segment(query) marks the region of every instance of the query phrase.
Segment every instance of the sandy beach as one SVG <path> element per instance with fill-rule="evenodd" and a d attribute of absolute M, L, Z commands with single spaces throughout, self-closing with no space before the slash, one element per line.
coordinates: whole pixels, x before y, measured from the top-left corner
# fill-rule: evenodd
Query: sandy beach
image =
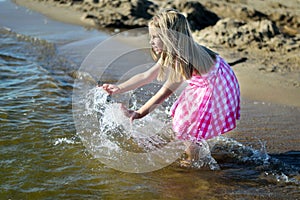
<path fill-rule="evenodd" d="M 250 11 L 257 11 L 267 16 L 273 16 L 272 13 L 276 12 L 283 16 L 293 16 L 296 22 L 291 25 L 281 20 L 278 26 L 280 33 L 274 38 L 280 40 L 281 46 L 272 48 L 272 44 L 278 44 L 269 38 L 261 47 L 258 43 L 243 44 L 242 46 L 237 45 L 233 47 L 209 40 L 209 36 L 205 36 L 205 31 L 210 32 L 219 30 L 212 29 L 218 25 L 199 31 L 195 31 L 195 39 L 216 51 L 221 55 L 229 62 L 233 62 L 242 58 L 247 58 L 244 62 L 232 66 L 239 80 L 241 89 L 243 104 L 242 118 L 239 127 L 253 127 L 245 131 L 241 128 L 237 128 L 230 136 L 246 143 L 250 141 L 258 145 L 256 138 L 267 142 L 267 148 L 269 153 L 281 153 L 289 151 L 300 151 L 299 142 L 300 100 L 300 33 L 299 20 L 299 10 L 300 0 L 282 2 L 277 0 L 257 0 L 205 1 L 200 2 L 220 17 L 220 20 L 229 18 L 246 21 L 246 24 L 251 22 L 251 17 L 256 18 Z M 73 4 L 69 3 L 63 4 L 48 0 L 41 1 L 33 0 L 14 0 L 15 3 L 41 13 L 53 19 L 68 23 L 99 29 L 103 28 L 95 24 L 93 20 L 82 20 L 88 14 L 78 7 L 87 5 L 79 1 Z M 236 16 L 239 14 L 229 10 L 232 9 L 243 10 L 244 7 L 250 10 L 248 16 L 241 20 L 242 15 Z M 164 4 L 159 1 L 152 1 L 160 7 Z M 228 9 L 226 13 L 220 5 L 224 6 Z M 284 137 L 287 135 L 291 135 L 291 137 Z"/>
<path fill-rule="evenodd" d="M 271 52 L 267 50 L 249 47 L 246 52 L 241 52 L 235 48 L 229 48 L 223 45 L 211 44 L 207 43 L 206 45 L 217 51 L 230 62 L 243 57 L 247 57 L 247 61 L 234 67 L 235 71 L 238 75 L 241 87 L 242 96 L 248 99 L 270 102 L 277 104 L 300 107 L 300 59 L 295 55 L 299 55 L 300 51 L 299 26 L 298 29 L 298 33 L 295 35 L 297 44 L 295 45 L 297 49 L 289 52 Z M 41 13 L 53 19 L 68 23 L 80 25 L 88 27 L 101 28 L 94 25 L 89 21 L 82 20 L 83 13 L 77 10 L 75 6 L 61 5 L 58 4 L 53 1 L 40 1 L 32 0 L 28 1 L 20 0 L 15 0 L 16 4 L 24 6 Z M 299 4 L 298 0 L 293 3 L 290 1 L 280 3 L 276 0 L 272 0 L 264 1 L 256 0 L 246 3 L 249 1 L 231 1 L 234 2 L 240 2 L 240 4 L 236 3 L 236 6 L 247 6 L 263 12 L 268 11 L 268 6 L 273 5 L 282 11 L 280 12 L 286 12 L 299 15 Z M 289 69 L 285 71 L 283 70 L 280 71 L 281 65 L 289 65 Z M 283 58 L 287 57 L 290 57 L 287 63 L 283 63 Z M 270 70 L 266 67 L 278 67 L 280 70 L 273 69 Z M 199 1 L 204 4 L 209 1 Z M 232 16 L 225 16 L 228 17 L 235 17 L 233 13 Z M 269 62 L 264 64 L 262 61 Z"/>
<path fill-rule="evenodd" d="M 124 200 L 141 199 L 145 200 L 220 199 L 236 199 L 267 200 L 300 199 L 300 137 L 300 116 L 299 15 L 300 0 L 201 0 L 193 1 L 177 0 L 171 1 L 121 0 L 0 0 L 0 142 L 1 148 L 0 171 L 0 199 L 117 199 Z M 123 80 L 140 70 L 150 67 L 154 63 L 149 55 L 149 45 L 146 24 L 153 14 L 165 7 L 173 7 L 182 11 L 190 20 L 194 38 L 200 43 L 216 51 L 232 65 L 241 86 L 241 118 L 233 131 L 203 143 L 203 148 L 199 149 L 200 160 L 191 166 L 182 166 L 183 149 L 178 149 L 178 139 L 173 147 L 169 147 L 169 138 L 157 138 L 157 133 L 173 135 L 168 110 L 174 101 L 173 96 L 148 116 L 131 124 L 118 107 L 119 102 L 130 103 L 138 108 L 153 95 L 162 83 L 156 82 L 126 94 L 109 98 L 96 84 L 96 80 L 103 82 L 115 82 Z"/>

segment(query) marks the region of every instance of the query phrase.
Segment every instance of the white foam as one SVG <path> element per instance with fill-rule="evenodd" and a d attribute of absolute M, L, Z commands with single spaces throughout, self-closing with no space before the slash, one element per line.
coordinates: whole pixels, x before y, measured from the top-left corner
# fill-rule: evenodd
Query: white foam
<path fill-rule="evenodd" d="M 65 137 L 63 138 L 59 138 L 54 141 L 54 144 L 55 146 L 63 144 L 63 143 L 68 144 L 75 144 L 76 143 L 73 139 L 69 139 Z"/>

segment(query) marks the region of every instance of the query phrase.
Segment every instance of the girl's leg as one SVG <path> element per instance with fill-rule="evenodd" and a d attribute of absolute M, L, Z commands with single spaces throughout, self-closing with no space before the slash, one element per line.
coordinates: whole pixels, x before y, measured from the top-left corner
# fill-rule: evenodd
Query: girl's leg
<path fill-rule="evenodd" d="M 199 158 L 199 150 L 200 146 L 196 143 L 188 141 L 186 143 L 185 141 L 186 148 L 185 153 L 186 157 L 181 161 L 181 165 L 184 166 L 190 166 L 192 163 L 193 162 L 198 160 Z"/>
<path fill-rule="evenodd" d="M 206 166 L 213 170 L 219 170 L 220 168 L 218 164 L 214 158 L 211 155 L 210 149 L 208 143 L 204 140 L 202 141 L 194 142 L 190 142 L 186 149 L 185 153 L 187 154 L 186 160 L 183 161 L 182 166 L 197 168 L 200 168 Z"/>
<path fill-rule="evenodd" d="M 195 142 L 191 143 L 190 144 L 187 148 L 186 150 L 187 158 L 186 160 L 193 161 L 191 162 L 196 161 L 200 159 L 199 154 L 201 146 L 197 143 L 193 143 Z"/>

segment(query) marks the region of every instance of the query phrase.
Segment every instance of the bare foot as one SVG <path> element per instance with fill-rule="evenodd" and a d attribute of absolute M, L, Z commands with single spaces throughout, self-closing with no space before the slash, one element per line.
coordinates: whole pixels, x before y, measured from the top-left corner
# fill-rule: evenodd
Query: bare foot
<path fill-rule="evenodd" d="M 180 163 L 180 167 L 187 167 L 185 168 L 191 167 L 192 161 L 190 160 L 181 160 Z"/>

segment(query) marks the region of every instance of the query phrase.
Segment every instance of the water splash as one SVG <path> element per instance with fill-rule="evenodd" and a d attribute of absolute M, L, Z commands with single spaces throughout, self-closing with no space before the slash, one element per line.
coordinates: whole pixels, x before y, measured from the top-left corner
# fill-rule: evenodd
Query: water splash
<path fill-rule="evenodd" d="M 69 139 L 65 137 L 63 138 L 59 138 L 55 140 L 53 144 L 54 144 L 54 146 L 60 145 L 63 144 L 76 144 L 77 142 L 73 139 L 75 138 Z"/>
<path fill-rule="evenodd" d="M 164 167 L 176 161 L 184 160 L 183 154 L 187 147 L 194 144 L 185 144 L 175 139 L 175 134 L 172 130 L 170 122 L 170 118 L 166 118 L 168 105 L 156 110 L 151 114 L 140 120 L 135 120 L 134 124 L 130 124 L 129 119 L 125 117 L 120 108 L 120 104 L 124 103 L 134 109 L 143 103 L 138 93 L 143 93 L 143 90 L 137 91 L 123 95 L 111 97 L 99 87 L 85 90 L 84 95 L 77 95 L 80 100 L 79 107 L 74 107 L 75 117 L 81 123 L 77 123 L 78 134 L 82 141 L 92 154 L 102 162 L 113 168 L 123 171 L 130 172 L 146 172 L 156 170 Z M 231 138 L 220 136 L 207 141 L 202 141 L 197 144 L 199 148 L 196 148 L 194 154 L 196 155 L 188 167 L 195 169 L 208 168 L 211 170 L 221 170 L 223 162 L 227 167 L 230 162 L 236 165 L 241 165 L 252 170 L 258 171 L 262 174 L 261 178 L 276 181 L 287 181 L 296 183 L 299 169 L 288 165 L 273 157 L 268 154 L 266 148 L 266 142 L 258 140 L 262 147 L 258 150 L 244 145 Z M 76 112 L 80 112 L 77 116 Z"/>
<path fill-rule="evenodd" d="M 226 163 L 227 166 L 229 162 L 230 164 L 242 166 L 246 169 L 258 171 L 260 178 L 268 181 L 274 183 L 290 183 L 298 185 L 300 184 L 300 168 L 296 166 L 287 164 L 280 160 L 276 158 L 271 156 L 267 153 L 266 146 L 266 142 L 259 140 L 261 146 L 260 150 L 254 149 L 252 147 L 246 146 L 242 144 L 231 138 L 220 136 L 209 141 L 211 148 L 212 155 L 215 157 L 219 164 Z"/>
<path fill-rule="evenodd" d="M 122 171 L 138 173 L 143 172 L 148 172 L 162 168 L 172 163 L 180 157 L 185 148 L 182 141 L 175 140 L 175 136 L 170 124 L 170 118 L 166 117 L 166 112 L 165 108 L 157 109 L 147 116 L 139 120 L 135 120 L 133 124 L 123 113 L 120 107 L 122 103 L 130 106 L 136 106 L 142 103 L 137 101 L 136 94 L 130 93 L 112 98 L 100 87 L 96 87 L 89 90 L 82 90 L 87 92 L 76 95 L 73 99 L 74 107 L 73 105 L 74 116 L 76 123 L 76 128 L 79 136 L 89 151 L 102 162 L 111 167 Z"/>
<path fill-rule="evenodd" d="M 197 153 L 197 156 L 199 158 L 193 161 L 192 166 L 196 168 L 209 167 L 209 169 L 214 170 L 220 170 L 220 167 L 215 159 L 212 157 L 209 145 L 205 140 L 203 140 L 197 143 L 200 143 L 200 147 Z"/>

